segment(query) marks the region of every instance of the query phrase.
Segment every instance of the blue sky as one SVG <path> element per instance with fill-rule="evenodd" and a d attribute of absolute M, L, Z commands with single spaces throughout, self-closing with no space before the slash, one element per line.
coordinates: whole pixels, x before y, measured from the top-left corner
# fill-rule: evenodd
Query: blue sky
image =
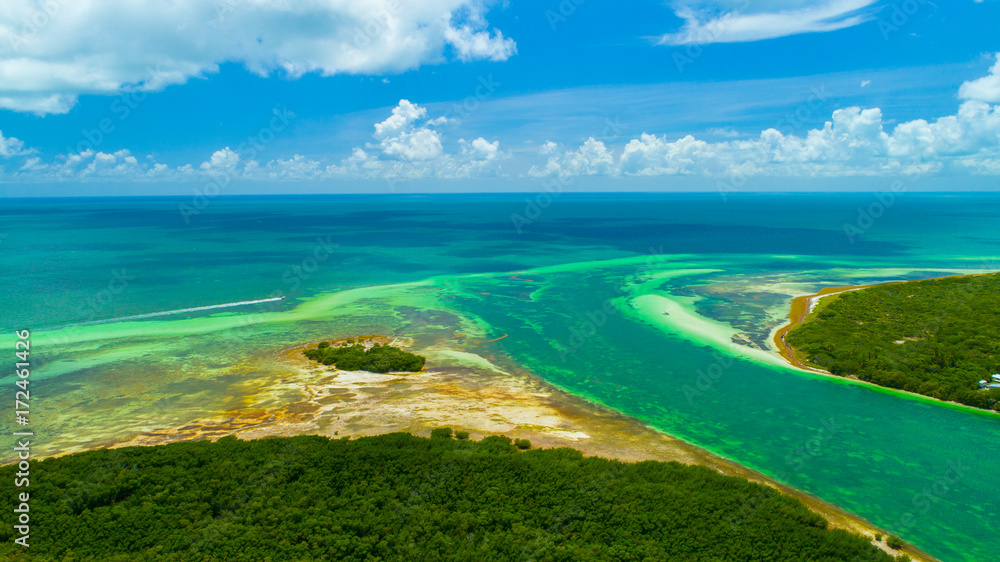
<path fill-rule="evenodd" d="M 917 189 L 997 189 L 1000 185 L 1000 1 L 744 0 L 599 1 L 333 0 L 303 2 L 154 0 L 119 6 L 96 0 L 8 1 L 0 18 L 0 196 L 189 194 L 207 188 L 222 193 L 271 193 L 476 191 L 593 190 L 877 190 L 903 178 Z"/>

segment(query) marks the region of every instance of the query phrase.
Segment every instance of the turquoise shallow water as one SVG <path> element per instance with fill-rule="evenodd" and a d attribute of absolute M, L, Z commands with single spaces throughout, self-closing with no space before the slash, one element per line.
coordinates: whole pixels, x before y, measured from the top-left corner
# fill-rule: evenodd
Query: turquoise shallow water
<path fill-rule="evenodd" d="M 220 198 L 187 223 L 177 210 L 183 199 L 13 200 L 0 201 L 0 253 L 6 265 L 0 308 L 1 344 L 12 349 L 8 333 L 27 327 L 35 332 L 36 422 L 43 454 L 100 445 L 214 413 L 247 407 L 241 397 L 278 374 L 264 361 L 251 361 L 289 345 L 335 333 L 390 332 L 402 335 L 465 317 L 491 338 L 509 334 L 491 348 L 562 388 L 637 417 L 662 430 L 761 471 L 861 515 L 946 560 L 996 560 L 1000 505 L 1000 418 L 789 369 L 768 361 L 766 354 L 729 342 L 728 325 L 761 342 L 778 321 L 790 296 L 830 285 L 925 277 L 960 270 L 1000 269 L 1000 196 L 903 194 L 875 218 L 858 210 L 879 210 L 872 194 L 834 195 L 563 195 L 536 209 L 536 195 L 266 198 Z M 113 322 L 127 316 L 268 298 L 285 296 L 280 302 L 158 317 L 140 322 Z M 700 315 L 701 324 L 684 323 L 686 313 Z"/>

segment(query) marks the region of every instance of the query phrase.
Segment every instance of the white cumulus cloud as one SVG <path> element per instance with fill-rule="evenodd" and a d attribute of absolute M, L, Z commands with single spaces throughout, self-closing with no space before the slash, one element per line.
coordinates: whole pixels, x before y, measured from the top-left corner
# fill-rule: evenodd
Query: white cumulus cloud
<path fill-rule="evenodd" d="M 259 76 L 278 72 L 293 78 L 313 72 L 324 75 L 396 73 L 453 58 L 503 60 L 517 52 L 515 42 L 490 26 L 484 16 L 493 0 L 422 0 L 418 3 L 399 0 L 314 0 L 303 2 L 276 0 L 137 0 L 123 3 L 98 0 L 49 1 L 5 0 L 0 15 L 0 108 L 44 114 L 68 112 L 81 94 L 114 94 L 127 87 L 150 92 L 217 70 L 220 63 L 238 62 Z"/>
<path fill-rule="evenodd" d="M 0 157 L 7 158 L 24 155 L 30 153 L 31 151 L 24 148 L 24 142 L 14 137 L 4 137 L 3 132 L 0 130 Z"/>
<path fill-rule="evenodd" d="M 1000 176 L 1000 106 L 981 99 L 981 80 L 971 80 L 962 85 L 963 100 L 954 114 L 931 119 L 916 119 L 899 123 L 885 117 L 880 108 L 847 107 L 835 110 L 821 127 L 790 135 L 773 128 L 748 136 L 732 130 L 709 130 L 711 141 L 689 135 L 675 137 L 647 132 L 617 146 L 592 137 L 573 148 L 550 141 L 534 145 L 535 165 L 524 162 L 527 177 L 603 176 L 608 177 L 678 176 L 728 177 L 738 176 L 831 177 L 938 174 Z M 260 153 L 243 143 L 217 150 L 200 163 L 169 167 L 148 156 L 140 158 L 125 150 L 102 152 L 91 149 L 47 159 L 18 139 L 0 134 L 0 179 L 18 181 L 104 181 L 112 179 L 135 181 L 183 180 L 308 181 L 339 179 L 397 180 L 425 178 L 474 178 L 502 176 L 501 164 L 512 158 L 499 141 L 477 136 L 454 139 L 452 128 L 459 121 L 434 115 L 426 108 L 403 98 L 380 119 L 373 119 L 370 142 L 352 148 L 349 155 L 307 157 L 297 153 L 261 160 Z M 987 78 L 998 74 L 995 65 Z"/>
<path fill-rule="evenodd" d="M 585 175 L 634 176 L 692 175 L 713 176 L 866 176 L 892 174 L 932 174 L 948 169 L 954 172 L 987 175 L 1000 175 L 1000 105 L 990 105 L 1000 99 L 1000 58 L 998 54 L 998 60 L 986 77 L 965 82 L 960 86 L 959 95 L 963 100 L 956 113 L 932 120 L 918 119 L 889 126 L 879 108 L 848 107 L 836 110 L 822 128 L 809 130 L 802 135 L 784 134 L 772 127 L 751 138 L 709 142 L 688 135 L 675 140 L 662 135 L 644 133 L 628 142 L 617 154 L 592 137 L 575 150 L 558 150 L 555 144 L 547 143 L 537 151 L 548 159 L 545 164 L 533 166 L 528 174 L 535 176 L 581 176 Z"/>
<path fill-rule="evenodd" d="M 129 150 L 124 149 L 109 153 L 88 149 L 78 153 L 61 156 L 54 163 L 43 163 L 39 157 L 33 157 L 26 160 L 14 177 L 18 179 L 54 181 L 121 180 L 138 180 L 177 177 L 178 171 L 169 169 L 166 165 L 157 163 L 148 158 L 144 161 L 140 161 Z"/>
<path fill-rule="evenodd" d="M 204 171 L 221 171 L 234 169 L 240 162 L 241 158 L 238 153 L 227 147 L 213 153 L 209 160 L 201 164 L 199 168 Z"/>
<path fill-rule="evenodd" d="M 990 70 L 990 74 L 981 78 L 963 83 L 959 91 L 959 97 L 963 99 L 974 100 L 993 103 L 1000 102 L 1000 53 L 996 53 L 997 60 Z"/>
<path fill-rule="evenodd" d="M 456 179 L 499 176 L 500 164 L 510 155 L 500 149 L 500 142 L 478 137 L 471 140 L 460 138 L 454 141 L 452 152 L 445 149 L 445 134 L 439 129 L 451 121 L 440 117 L 429 119 L 427 109 L 402 99 L 386 119 L 374 124 L 373 142 L 353 149 L 350 156 L 340 160 L 308 158 L 299 154 L 265 161 L 257 160 L 257 150 L 226 146 L 214 152 L 204 161 L 196 165 L 189 164 L 173 167 L 157 162 L 150 155 L 141 160 L 125 149 L 109 153 L 89 149 L 57 157 L 51 162 L 44 161 L 16 139 L 5 139 L 0 133 L 0 156 L 13 158 L 20 156 L 19 167 L 4 178 L 23 181 L 100 181 L 115 180 L 132 181 L 189 180 L 212 181 L 225 186 L 232 180 L 288 182 L 339 179 L 407 179 L 430 178 Z"/>
<path fill-rule="evenodd" d="M 499 175 L 500 161 L 508 156 L 499 147 L 499 141 L 490 142 L 481 137 L 469 141 L 458 139 L 459 151 L 451 153 L 446 151 L 444 145 L 444 135 L 440 128 L 450 122 L 445 117 L 429 118 L 427 109 L 403 99 L 397 105 L 386 120 L 375 124 L 373 138 L 377 141 L 354 149 L 351 156 L 327 168 L 327 174 L 369 178 L 383 177 L 396 178 L 424 178 L 429 177 L 460 178 Z"/>
<path fill-rule="evenodd" d="M 582 176 L 586 175 L 631 176 L 695 175 L 712 176 L 742 175 L 807 176 L 858 176 L 936 173 L 949 167 L 955 171 L 979 174 L 994 174 L 1000 171 L 1000 107 L 981 101 L 971 100 L 962 103 L 956 114 L 929 121 L 920 119 L 898 124 L 889 129 L 879 108 L 850 107 L 836 110 L 822 128 L 809 130 L 803 135 L 786 135 L 773 128 L 762 131 L 756 138 L 709 142 L 688 135 L 675 140 L 659 135 L 645 133 L 627 143 L 617 155 L 600 141 L 590 138 L 579 149 L 554 153 L 551 145 L 538 152 L 548 156 L 546 164 L 531 168 L 530 174 L 536 176 Z"/>
<path fill-rule="evenodd" d="M 607 175 L 613 173 L 615 169 L 614 157 L 603 142 L 589 137 L 578 150 L 566 152 L 561 156 L 549 158 L 547 164 L 541 168 L 534 166 L 529 170 L 529 175 L 538 177 L 545 176 L 557 176 L 564 177 L 594 175 Z M 542 149 L 551 152 L 554 147 L 548 142 Z"/>

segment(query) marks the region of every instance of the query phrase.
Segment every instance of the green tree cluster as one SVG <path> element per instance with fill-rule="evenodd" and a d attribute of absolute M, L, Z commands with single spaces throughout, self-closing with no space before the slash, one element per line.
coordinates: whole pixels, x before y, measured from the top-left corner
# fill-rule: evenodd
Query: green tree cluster
<path fill-rule="evenodd" d="M 893 560 L 861 537 L 841 530 L 828 530 L 828 522 L 793 499 L 772 489 L 702 467 L 652 461 L 633 463 L 586 457 L 571 448 L 519 452 L 508 437 L 488 437 L 481 441 L 421 438 L 401 433 L 351 440 L 309 436 L 242 441 L 235 438 L 93 451 L 33 462 L 31 494 L 31 560 L 121 561 L 381 561 L 496 560 L 500 561 L 659 560 L 792 561 Z M 12 525 L 1 525 L 0 559 L 17 560 L 23 549 L 12 544 Z M 14 465 L 0 468 L 0 495 L 15 498 Z"/>
<path fill-rule="evenodd" d="M 978 382 L 1000 372 L 1000 273 L 881 285 L 828 297 L 806 321 L 789 332 L 785 340 L 809 363 L 841 376 L 851 376 L 880 385 L 986 409 L 1000 409 L 1000 389 L 980 390 Z"/>
<path fill-rule="evenodd" d="M 450 439 L 452 436 L 452 429 L 448 427 L 442 428 L 436 428 L 432 430 L 431 435 L 432 438 L 441 438 Z"/>
<path fill-rule="evenodd" d="M 305 350 L 304 355 L 310 359 L 328 365 L 332 365 L 341 370 L 352 371 L 365 371 L 378 373 L 395 372 L 417 372 L 423 369 L 426 359 L 422 356 L 406 352 L 393 346 L 376 344 L 366 350 L 365 346 L 360 343 L 346 346 L 332 346 L 327 342 L 322 342 L 315 348 Z"/>

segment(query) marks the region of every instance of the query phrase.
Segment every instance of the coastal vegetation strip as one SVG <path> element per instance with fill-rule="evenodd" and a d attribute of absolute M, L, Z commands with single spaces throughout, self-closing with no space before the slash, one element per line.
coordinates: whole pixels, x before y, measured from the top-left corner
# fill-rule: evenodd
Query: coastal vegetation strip
<path fill-rule="evenodd" d="M 832 287 L 825 288 L 814 294 L 795 297 L 792 300 L 788 317 L 789 323 L 776 331 L 772 339 L 780 355 L 790 363 L 795 366 L 802 369 L 827 373 L 827 371 L 813 367 L 805 363 L 788 344 L 786 340 L 789 332 L 798 325 L 804 322 L 820 303 L 820 299 L 844 292 L 866 288 L 873 285 L 862 285 L 864 286 Z"/>
<path fill-rule="evenodd" d="M 767 487 L 702 467 L 660 462 L 627 463 L 585 456 L 573 449 L 533 449 L 529 443 L 495 435 L 475 442 L 463 431 L 440 430 L 430 440 L 402 433 L 350 440 L 310 436 L 242 441 L 235 438 L 94 451 L 40 461 L 39 470 L 48 475 L 33 492 L 32 560 L 232 560 L 236 559 L 383 560 L 549 559 L 554 560 L 666 559 L 767 560 L 894 560 L 866 538 L 834 528 L 795 499 Z M 4 536 L 0 554 L 9 560 L 27 559 Z M 13 477 L 0 479 L 0 487 L 12 488 Z M 0 468 L 9 475 L 18 470 L 14 465 Z"/>
<path fill-rule="evenodd" d="M 775 342 L 784 357 L 797 367 L 823 370 L 835 375 L 853 378 L 883 386 L 985 409 L 1000 410 L 1000 377 L 993 378 L 1000 372 L 1000 274 L 977 274 L 859 287 L 833 289 L 793 300 L 790 325 L 776 333 Z M 816 300 L 830 294 L 817 306 Z"/>

